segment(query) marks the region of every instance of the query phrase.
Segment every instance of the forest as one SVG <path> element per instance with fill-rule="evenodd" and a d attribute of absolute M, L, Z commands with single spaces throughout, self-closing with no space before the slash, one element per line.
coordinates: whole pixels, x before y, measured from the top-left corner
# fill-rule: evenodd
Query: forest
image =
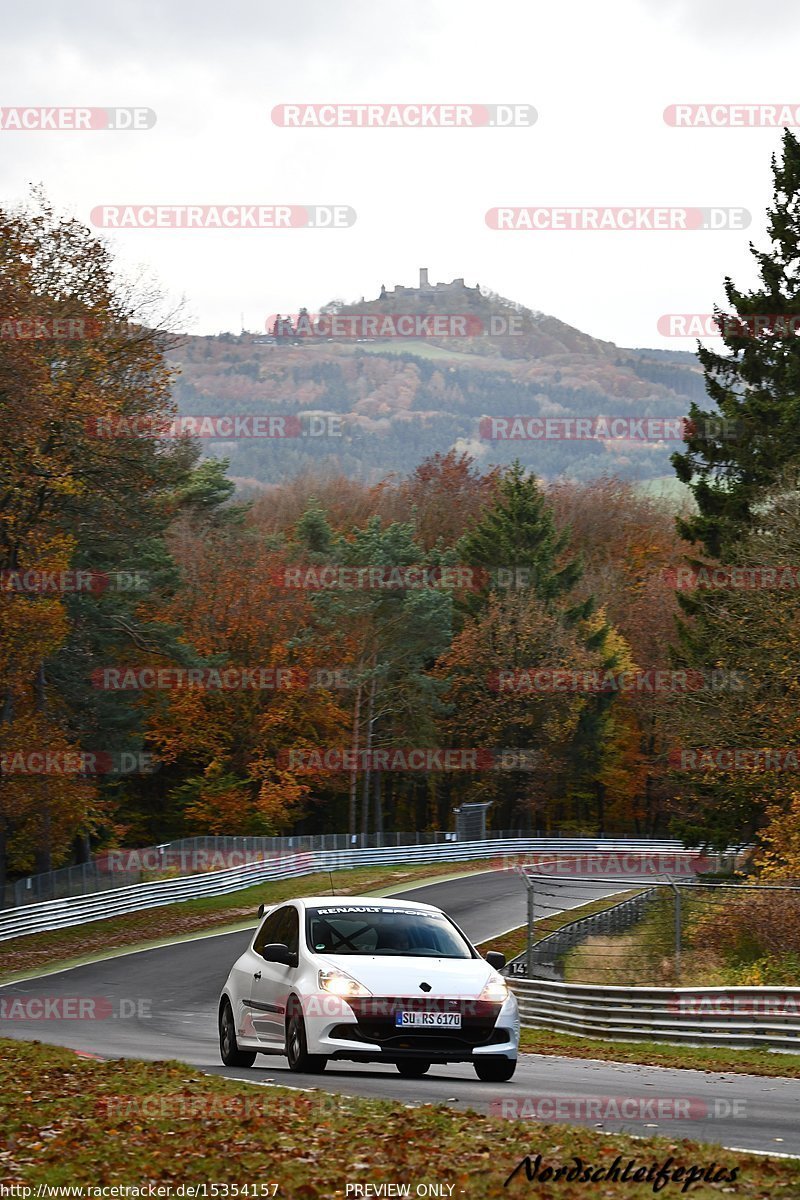
<path fill-rule="evenodd" d="M 460 447 L 411 438 L 412 470 L 348 474 L 345 464 L 309 464 L 270 484 L 238 492 L 227 463 L 190 436 L 154 437 L 179 411 L 175 360 L 188 345 L 153 318 L 152 301 L 120 286 L 108 249 L 78 220 L 56 214 L 40 196 L 32 206 L 2 212 L 0 411 L 0 867 L 4 879 L 72 863 L 102 850 L 200 834 L 361 833 L 452 828 L 454 807 L 486 802 L 490 827 L 547 833 L 666 835 L 713 847 L 758 838 L 764 863 L 778 872 L 795 869 L 800 855 L 800 791 L 795 784 L 800 627 L 796 564 L 800 561 L 800 354 L 795 337 L 766 326 L 755 336 L 729 321 L 720 350 L 700 349 L 698 371 L 710 409 L 692 401 L 685 444 L 671 458 L 687 500 L 668 500 L 605 468 L 588 478 L 534 471 L 517 457 L 490 467 Z M 800 146 L 787 132 L 772 211 L 773 253 L 760 255 L 761 289 L 742 294 L 727 280 L 728 301 L 737 314 L 798 312 L 799 220 Z M 358 367 L 319 370 L 346 394 L 350 372 L 386 369 L 366 356 Z M 735 444 L 718 433 L 720 415 L 744 430 Z M 97 429 L 117 417 L 121 435 L 101 438 Z"/>

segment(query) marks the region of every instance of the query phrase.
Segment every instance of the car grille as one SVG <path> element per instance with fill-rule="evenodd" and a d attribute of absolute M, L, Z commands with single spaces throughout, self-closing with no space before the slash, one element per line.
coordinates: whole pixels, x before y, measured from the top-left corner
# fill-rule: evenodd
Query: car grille
<path fill-rule="evenodd" d="M 461 1051 L 505 1039 L 505 1034 L 495 1035 L 495 1026 L 502 1004 L 494 1001 L 458 1000 L 423 997 L 387 998 L 371 997 L 362 999 L 348 998 L 348 1003 L 357 1017 L 357 1024 L 341 1024 L 331 1030 L 330 1037 L 377 1044 L 387 1052 L 423 1051 L 444 1053 Z M 461 1012 L 462 1028 L 425 1027 L 398 1029 L 395 1023 L 395 1014 L 399 1011 Z"/>

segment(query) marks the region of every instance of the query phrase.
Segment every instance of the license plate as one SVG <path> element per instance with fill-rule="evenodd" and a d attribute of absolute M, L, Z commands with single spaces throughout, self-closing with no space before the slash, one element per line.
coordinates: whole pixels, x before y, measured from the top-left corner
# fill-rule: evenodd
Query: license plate
<path fill-rule="evenodd" d="M 460 1029 L 462 1021 L 460 1012 L 447 1013 L 443 1012 L 401 1011 L 395 1013 L 395 1023 L 397 1027 L 454 1028 Z"/>

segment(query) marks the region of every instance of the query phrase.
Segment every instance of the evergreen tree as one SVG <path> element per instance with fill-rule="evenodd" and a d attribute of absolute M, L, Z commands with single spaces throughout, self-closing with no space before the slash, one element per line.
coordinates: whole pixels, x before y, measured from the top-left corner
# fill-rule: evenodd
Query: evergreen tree
<path fill-rule="evenodd" d="M 739 291 L 729 277 L 725 279 L 725 291 L 732 315 L 715 308 L 726 354 L 702 347 L 697 352 L 705 374 L 706 391 L 719 412 L 705 410 L 693 403 L 690 412 L 691 425 L 685 451 L 671 456 L 678 478 L 691 487 L 699 512 L 678 524 L 681 534 L 718 558 L 755 522 L 758 492 L 775 481 L 784 466 L 800 454 L 800 341 L 793 326 L 800 314 L 800 144 L 790 131 L 784 130 L 782 163 L 773 158 L 774 200 L 768 211 L 768 231 L 772 246 L 768 253 L 749 246 L 758 266 L 760 284 L 750 292 Z"/>
<path fill-rule="evenodd" d="M 527 473 L 519 461 L 515 461 L 499 482 L 495 500 L 485 511 L 478 523 L 458 542 L 457 551 L 463 562 L 484 572 L 480 589 L 465 601 L 465 607 L 473 612 L 484 606 L 490 592 L 509 588 L 533 591 L 539 600 L 550 610 L 576 586 L 581 577 L 582 567 L 579 560 L 560 561 L 569 544 L 569 529 L 557 531 L 551 510 L 535 476 Z M 571 623 L 589 616 L 593 605 L 590 599 L 566 610 L 565 619 Z"/>

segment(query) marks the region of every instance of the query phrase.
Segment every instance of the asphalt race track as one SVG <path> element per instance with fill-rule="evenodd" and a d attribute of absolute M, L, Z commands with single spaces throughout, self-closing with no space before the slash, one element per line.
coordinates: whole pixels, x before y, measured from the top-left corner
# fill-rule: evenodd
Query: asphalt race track
<path fill-rule="evenodd" d="M 499 1102 L 541 1097 L 583 1101 L 588 1097 L 653 1100 L 634 1120 L 597 1120 L 597 1113 L 569 1118 L 572 1122 L 648 1136 L 684 1137 L 736 1148 L 800 1155 L 800 1080 L 708 1073 L 523 1054 L 513 1080 L 505 1084 L 480 1083 L 469 1065 L 435 1067 L 421 1080 L 402 1079 L 392 1066 L 331 1063 L 322 1075 L 304 1076 L 291 1073 L 283 1057 L 262 1056 L 251 1070 L 226 1070 L 219 1062 L 216 1025 L 217 997 L 232 963 L 252 935 L 242 931 L 200 938 L 166 947 L 127 954 L 0 988 L 0 998 L 101 997 L 114 1014 L 101 1019 L 0 1020 L 1 1036 L 63 1045 L 99 1056 L 181 1060 L 213 1072 L 266 1085 L 279 1084 L 412 1102 L 446 1102 L 458 1108 L 485 1111 Z M 436 904 L 446 910 L 477 942 L 525 923 L 525 885 L 512 870 L 473 874 L 403 892 L 403 896 Z M 561 907 L 570 908 L 619 889 L 612 885 L 571 883 L 560 879 Z M 657 1101 L 677 1101 L 680 1117 L 656 1113 Z"/>

